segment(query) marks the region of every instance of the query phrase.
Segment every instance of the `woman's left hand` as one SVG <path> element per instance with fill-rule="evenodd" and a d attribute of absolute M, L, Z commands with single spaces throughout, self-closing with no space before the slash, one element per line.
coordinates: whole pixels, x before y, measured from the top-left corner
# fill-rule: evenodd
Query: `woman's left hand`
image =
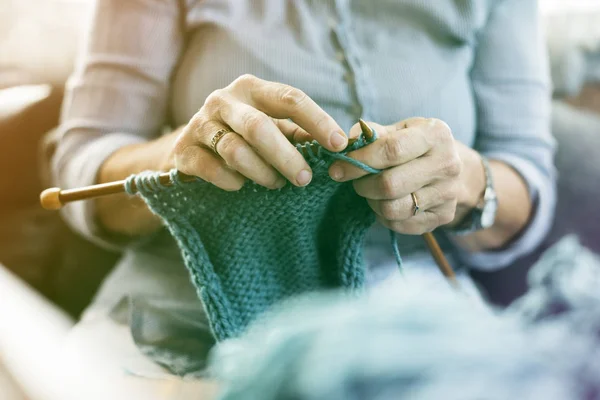
<path fill-rule="evenodd" d="M 399 233 L 416 235 L 431 231 L 440 226 L 450 224 L 464 216 L 466 212 L 460 212 L 475 206 L 485 186 L 483 167 L 476 167 L 481 163 L 476 152 L 455 140 L 448 125 L 441 120 L 420 118 L 411 118 L 389 126 L 383 126 L 372 123 L 367 123 L 378 132 L 379 138 L 371 144 L 347 155 L 374 168 L 383 170 L 380 174 L 372 175 L 361 169 L 343 161 L 336 161 L 329 169 L 330 176 L 337 181 L 354 180 L 353 184 L 356 191 L 360 196 L 365 197 L 381 223 Z M 356 137 L 361 132 L 358 124 L 352 128 L 349 137 Z M 420 210 L 414 215 L 415 206 L 411 193 L 416 196 Z M 466 165 L 472 170 L 463 174 Z"/>

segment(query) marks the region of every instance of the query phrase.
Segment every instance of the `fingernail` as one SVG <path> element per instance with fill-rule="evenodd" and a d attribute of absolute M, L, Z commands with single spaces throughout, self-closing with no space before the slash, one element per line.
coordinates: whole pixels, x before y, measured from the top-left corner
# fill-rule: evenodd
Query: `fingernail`
<path fill-rule="evenodd" d="M 301 186 L 306 186 L 311 180 L 311 172 L 308 170 L 304 169 L 299 172 L 296 179 L 298 185 Z"/>
<path fill-rule="evenodd" d="M 339 132 L 335 132 L 331 135 L 330 139 L 330 143 L 334 148 L 339 149 L 343 148 L 345 145 L 347 140 L 345 134 Z"/>
<path fill-rule="evenodd" d="M 332 166 L 330 170 L 330 175 L 332 178 L 333 179 L 337 181 L 341 181 L 343 179 L 344 175 L 343 169 L 341 167 L 337 166 Z"/>

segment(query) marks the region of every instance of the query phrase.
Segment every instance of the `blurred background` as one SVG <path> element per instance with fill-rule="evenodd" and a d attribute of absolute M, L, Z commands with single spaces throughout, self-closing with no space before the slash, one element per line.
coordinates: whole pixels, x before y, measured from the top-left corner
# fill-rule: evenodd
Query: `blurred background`
<path fill-rule="evenodd" d="M 58 122 L 64 84 L 72 70 L 91 1 L 87 0 L 0 0 L 0 400 L 52 399 L 52 376 L 48 374 L 56 357 L 52 352 L 92 297 L 97 287 L 118 256 L 100 249 L 73 234 L 64 224 L 57 213 L 42 210 L 38 203 L 39 192 L 50 185 L 48 161 L 53 151 L 53 130 Z M 600 149 L 600 0 L 540 0 L 540 11 L 545 21 L 554 88 L 554 125 L 567 124 L 568 137 L 558 137 L 559 203 L 554 227 L 544 246 L 548 246 L 566 233 L 576 232 L 588 247 L 600 252 L 600 221 L 596 208 L 600 192 L 600 161 L 595 153 Z M 475 276 L 497 305 L 507 305 L 526 289 L 525 275 L 528 267 L 539 254 L 534 254 L 502 272 Z"/>

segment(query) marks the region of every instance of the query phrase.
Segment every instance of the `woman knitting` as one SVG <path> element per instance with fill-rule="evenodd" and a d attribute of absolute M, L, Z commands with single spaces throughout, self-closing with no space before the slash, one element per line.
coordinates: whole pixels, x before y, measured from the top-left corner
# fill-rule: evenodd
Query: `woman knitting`
<path fill-rule="evenodd" d="M 452 256 L 454 266 L 487 270 L 501 269 L 539 245 L 551 222 L 555 198 L 552 138 L 549 131 L 549 78 L 535 0 L 462 1 L 388 0 L 323 1 L 241 0 L 187 1 L 165 0 L 95 1 L 92 23 L 78 66 L 68 85 L 61 126 L 62 137 L 54 161 L 54 177 L 63 188 L 120 180 L 145 170 L 177 170 L 203 179 L 226 191 L 237 191 L 249 180 L 270 189 L 311 185 L 312 169 L 293 143 L 315 140 L 327 150 L 339 151 L 360 134 L 359 117 L 367 121 L 380 135 L 376 141 L 347 155 L 383 173 L 371 174 L 344 161 L 335 161 L 329 168 L 330 179 L 340 182 L 351 181 L 356 193 L 365 199 L 379 221 L 368 231 L 364 246 L 368 287 L 392 283 L 396 267 L 387 229 L 397 232 L 406 271 L 440 276 L 419 235 L 437 229 L 445 253 Z M 105 398 L 197 398 L 208 390 L 202 380 L 176 377 L 199 373 L 213 341 L 204 313 L 174 241 L 141 200 L 122 195 L 68 205 L 63 215 L 81 234 L 107 247 L 125 251 L 123 257 L 68 340 L 66 357 L 73 358 L 73 371 L 84 374 L 93 365 L 103 390 L 115 390 Z"/>

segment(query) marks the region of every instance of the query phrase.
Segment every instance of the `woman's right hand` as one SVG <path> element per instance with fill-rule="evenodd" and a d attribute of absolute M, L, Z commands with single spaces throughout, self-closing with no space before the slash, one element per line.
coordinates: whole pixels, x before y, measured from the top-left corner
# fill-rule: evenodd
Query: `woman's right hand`
<path fill-rule="evenodd" d="M 179 135 L 173 148 L 173 155 L 176 168 L 183 173 L 199 177 L 225 190 L 240 190 L 247 178 L 270 189 L 284 187 L 286 179 L 296 186 L 305 186 L 312 180 L 312 171 L 304 158 L 292 143 L 315 140 L 328 150 L 339 151 L 347 147 L 347 137 L 338 124 L 309 97 L 300 90 L 285 84 L 266 81 L 250 75 L 243 75 L 225 88 L 213 92 Z M 216 155 L 210 147 L 213 136 L 221 129 L 231 130 L 217 142 Z"/>

